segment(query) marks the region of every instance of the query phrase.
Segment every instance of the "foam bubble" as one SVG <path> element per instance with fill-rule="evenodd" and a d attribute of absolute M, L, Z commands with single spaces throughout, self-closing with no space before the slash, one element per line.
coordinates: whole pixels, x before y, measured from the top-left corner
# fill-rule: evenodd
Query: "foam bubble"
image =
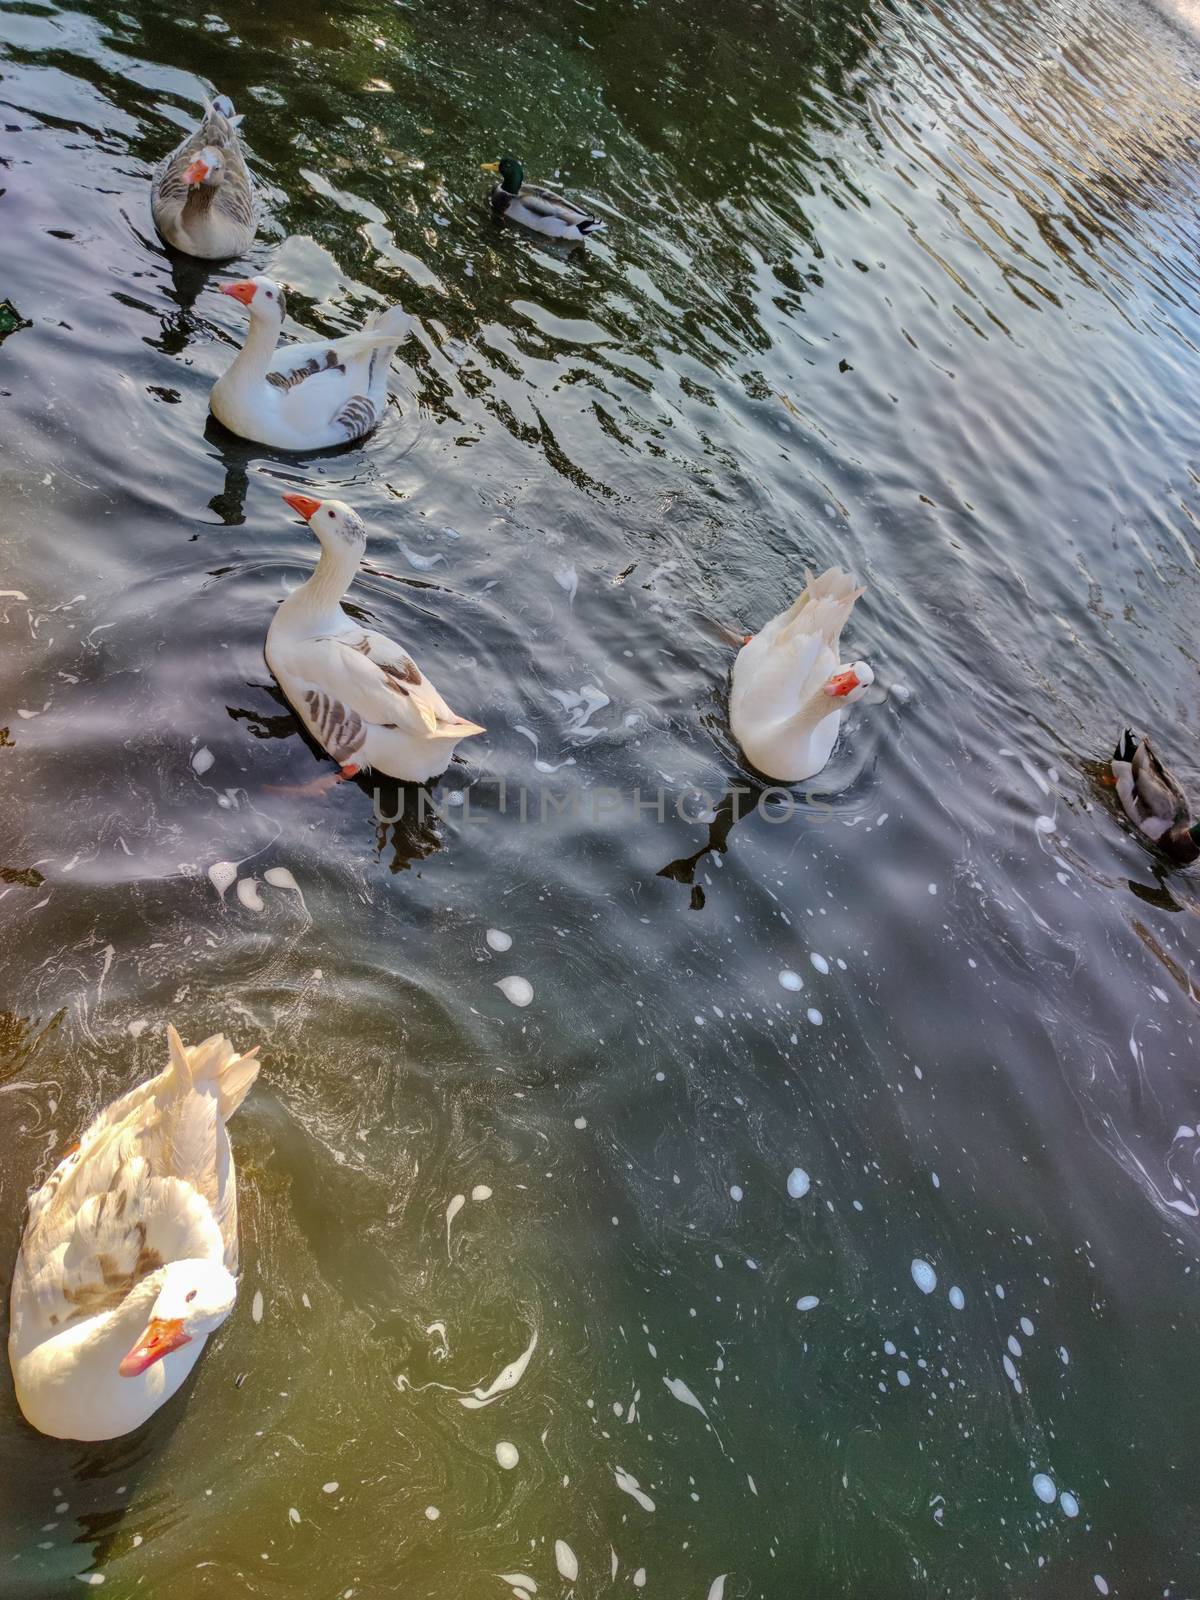
<path fill-rule="evenodd" d="M 927 1295 L 932 1293 L 937 1288 L 937 1277 L 934 1268 L 926 1261 L 920 1258 L 913 1258 L 910 1270 L 914 1282 L 921 1292 Z"/>

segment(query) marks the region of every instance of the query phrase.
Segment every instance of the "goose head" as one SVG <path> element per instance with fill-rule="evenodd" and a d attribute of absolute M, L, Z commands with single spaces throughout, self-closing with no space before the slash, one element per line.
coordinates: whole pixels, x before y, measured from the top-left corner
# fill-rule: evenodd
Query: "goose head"
<path fill-rule="evenodd" d="M 236 1302 L 237 1282 L 221 1263 L 201 1258 L 173 1261 L 162 1269 L 160 1286 L 144 1331 L 120 1362 L 118 1370 L 122 1377 L 137 1377 L 171 1352 L 197 1340 L 203 1340 L 227 1318 Z"/>
<path fill-rule="evenodd" d="M 846 666 L 840 666 L 822 687 L 824 695 L 837 700 L 844 706 L 852 705 L 862 698 L 874 681 L 874 672 L 866 662 L 858 661 Z"/>
<path fill-rule="evenodd" d="M 265 276 L 219 285 L 219 292 L 239 301 L 248 308 L 252 321 L 264 321 L 277 329 L 281 325 L 286 309 L 285 293 L 281 285 Z"/>
<path fill-rule="evenodd" d="M 225 170 L 222 152 L 216 146 L 205 146 L 198 153 L 185 170 L 183 175 L 185 183 L 190 187 L 205 186 L 214 188 L 222 182 Z"/>
<path fill-rule="evenodd" d="M 344 556 L 348 550 L 360 557 L 365 550 L 367 537 L 364 523 L 357 513 L 347 504 L 338 500 L 321 500 L 301 494 L 287 493 L 282 496 L 283 500 L 304 518 L 326 552 L 336 556 Z"/>

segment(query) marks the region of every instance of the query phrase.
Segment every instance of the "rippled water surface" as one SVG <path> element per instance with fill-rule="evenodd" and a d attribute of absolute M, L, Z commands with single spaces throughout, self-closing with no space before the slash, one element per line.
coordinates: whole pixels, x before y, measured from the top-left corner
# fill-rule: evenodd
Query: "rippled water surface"
<path fill-rule="evenodd" d="M 1199 1590 L 1197 879 L 1154 860 L 1118 816 L 1099 767 L 1125 718 L 1153 730 L 1182 777 L 1197 788 L 1200 48 L 1186 18 L 1112 0 L 936 5 L 609 3 L 92 4 L 0 0 L 0 291 L 24 321 L 0 346 L 3 704 L 0 1257 L 6 1294 L 26 1196 L 97 1107 L 162 1062 L 164 1023 L 263 1043 L 264 1074 L 233 1130 L 242 1183 L 242 1294 L 183 1396 L 125 1441 L 77 1447 L 35 1437 L 0 1377 L 0 1594 L 38 1600 L 104 1581 L 106 1595 L 433 1598 L 638 1594 L 664 1599 L 1195 1596 Z M 409 644 L 459 711 L 487 725 L 417 815 L 415 790 L 294 792 L 324 770 L 268 676 L 261 645 L 274 606 L 307 572 L 316 547 L 278 495 L 308 485 L 354 502 L 372 536 L 352 605 Z M 292 334 L 341 331 L 395 298 L 418 320 L 394 367 L 395 408 L 365 446 L 303 462 L 239 443 L 206 418 L 207 391 L 242 336 L 244 312 L 213 286 L 251 269 L 288 284 Z M 724 728 L 731 647 L 833 561 L 867 582 L 846 641 L 878 674 L 820 781 L 762 802 Z M 214 85 L 238 104 L 266 215 L 250 262 L 209 274 L 166 257 L 148 221 L 148 176 Z M 582 254 L 494 223 L 478 164 L 511 150 L 597 207 L 609 230 Z M 257 881 L 261 911 L 208 882 L 220 859 Z M 483 1408 L 461 1404 L 526 1355 L 520 1379 Z M 533 985 L 521 1009 L 496 984 L 512 975 Z"/>

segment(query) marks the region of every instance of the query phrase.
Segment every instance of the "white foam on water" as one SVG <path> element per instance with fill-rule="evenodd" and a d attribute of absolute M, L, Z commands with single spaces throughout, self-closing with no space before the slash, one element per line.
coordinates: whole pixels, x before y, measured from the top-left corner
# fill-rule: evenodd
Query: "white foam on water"
<path fill-rule="evenodd" d="M 529 1575 L 519 1572 L 515 1573 L 497 1574 L 499 1579 L 511 1587 L 524 1589 L 532 1593 L 537 1593 L 537 1582 Z"/>
<path fill-rule="evenodd" d="M 1106 1596 L 1109 1594 L 1109 1585 L 1103 1576 L 1099 1574 L 1095 1574 L 1093 1578 L 1094 1585 L 1100 1594 Z"/>
<path fill-rule="evenodd" d="M 263 903 L 256 879 L 252 877 L 241 879 L 237 882 L 236 889 L 237 897 L 241 904 L 251 911 L 260 912 L 264 909 Z"/>
<path fill-rule="evenodd" d="M 811 1181 L 806 1171 L 799 1167 L 795 1167 L 790 1173 L 787 1180 L 787 1192 L 792 1199 L 801 1199 L 808 1193 L 811 1186 Z"/>
<path fill-rule="evenodd" d="M 201 776 L 213 766 L 215 759 L 210 749 L 202 746 L 192 757 L 191 765 L 195 773 Z"/>
<path fill-rule="evenodd" d="M 288 1512 L 289 1521 L 294 1525 L 299 1525 L 301 1521 L 301 1516 L 297 1508 L 291 1507 Z"/>
<path fill-rule="evenodd" d="M 212 864 L 208 869 L 207 876 L 223 902 L 226 893 L 236 880 L 237 876 L 237 864 L 227 861 L 220 861 Z"/>
<path fill-rule="evenodd" d="M 322 1485 L 322 1489 L 325 1494 L 330 1495 L 335 1494 L 340 1486 L 337 1480 L 332 1480 Z"/>
<path fill-rule="evenodd" d="M 732 1199 L 736 1202 L 741 1202 L 744 1197 L 744 1192 L 740 1185 L 735 1184 L 730 1187 L 729 1193 Z"/>
<path fill-rule="evenodd" d="M 264 873 L 264 879 L 270 886 L 295 893 L 304 905 L 304 898 L 296 879 L 289 869 L 285 867 L 276 866 L 267 869 Z"/>
<path fill-rule="evenodd" d="M 580 1116 L 574 1119 L 574 1127 L 578 1130 L 586 1129 L 587 1125 L 587 1120 L 585 1116 Z"/>
<path fill-rule="evenodd" d="M 1079 1515 L 1080 1508 L 1077 1498 L 1070 1491 L 1063 1491 L 1059 1497 L 1060 1507 L 1066 1516 L 1073 1519 Z"/>
<path fill-rule="evenodd" d="M 1059 1351 L 1059 1356 L 1063 1365 L 1068 1365 L 1070 1360 L 1069 1353 L 1065 1346 L 1060 1346 Z"/>
<path fill-rule="evenodd" d="M 656 1508 L 653 1500 L 642 1491 L 638 1480 L 618 1465 L 614 1470 L 615 1479 L 619 1488 L 636 1500 L 641 1507 L 648 1512 L 654 1512 Z"/>
<path fill-rule="evenodd" d="M 963 1291 L 957 1286 L 952 1286 L 949 1292 L 949 1301 L 953 1308 L 960 1311 L 964 1309 L 965 1305 L 965 1297 Z"/>
<path fill-rule="evenodd" d="M 1046 1473 L 1036 1473 L 1032 1479 L 1032 1487 L 1035 1494 L 1042 1503 L 1048 1505 L 1052 1505 L 1057 1497 L 1057 1489 L 1052 1479 Z"/>
<path fill-rule="evenodd" d="M 517 1466 L 520 1458 L 518 1448 L 509 1441 L 498 1441 L 495 1447 L 495 1453 L 498 1464 L 506 1470 L 511 1470 Z"/>
<path fill-rule="evenodd" d="M 810 961 L 812 965 L 817 971 L 823 975 L 827 975 L 830 969 L 828 960 L 821 954 L 817 952 L 810 953 Z"/>
<path fill-rule="evenodd" d="M 487 1389 L 477 1388 L 469 1395 L 459 1397 L 459 1404 L 468 1409 L 480 1409 L 490 1404 L 503 1393 L 515 1387 L 526 1370 L 538 1343 L 538 1335 L 535 1329 L 525 1351 L 517 1358 L 506 1366 Z"/>
<path fill-rule="evenodd" d="M 820 1303 L 819 1297 L 812 1295 L 806 1295 L 797 1300 L 796 1305 L 796 1309 L 800 1311 L 805 1312 L 815 1309 Z"/>
<path fill-rule="evenodd" d="M 816 1008 L 810 1007 L 807 1011 L 807 1017 L 809 1022 L 815 1026 L 820 1026 L 823 1022 L 823 1014 Z"/>
<path fill-rule="evenodd" d="M 436 1506 L 430 1505 L 425 1508 L 425 1515 L 428 1520 L 433 1521 L 437 1520 L 440 1516 L 440 1510 Z"/>
<path fill-rule="evenodd" d="M 914 1258 L 911 1264 L 910 1270 L 914 1282 L 921 1292 L 927 1295 L 933 1293 L 937 1286 L 937 1278 L 935 1270 L 928 1262 L 921 1258 Z"/>
<path fill-rule="evenodd" d="M 641 1588 L 645 1586 L 647 1574 L 645 1568 L 640 1568 L 635 1571 L 632 1582 L 636 1588 Z"/>
<path fill-rule="evenodd" d="M 671 1393 L 679 1402 L 696 1410 L 707 1419 L 708 1414 L 705 1408 L 684 1380 L 676 1378 L 663 1378 L 665 1385 Z"/>
<path fill-rule="evenodd" d="M 575 1582 L 578 1577 L 578 1561 L 571 1547 L 561 1539 L 557 1539 L 554 1546 L 556 1566 L 561 1576 L 568 1582 Z"/>
<path fill-rule="evenodd" d="M 799 992 L 803 987 L 803 981 L 799 974 L 790 969 L 784 969 L 778 975 L 778 982 L 785 989 L 792 992 Z"/>
<path fill-rule="evenodd" d="M 493 1191 L 490 1186 L 483 1184 L 473 1186 L 470 1197 L 473 1202 L 481 1203 L 488 1200 L 493 1196 Z"/>
<path fill-rule="evenodd" d="M 264 1311 L 264 1299 L 262 1289 L 257 1289 L 253 1297 L 251 1309 L 252 1319 L 256 1324 L 262 1322 Z"/>
<path fill-rule="evenodd" d="M 496 982 L 495 987 L 499 988 L 512 1005 L 520 1008 L 527 1007 L 532 1001 L 534 993 L 531 983 L 521 975 L 511 975 Z"/>
<path fill-rule="evenodd" d="M 446 1241 L 448 1254 L 450 1249 L 450 1240 L 451 1228 L 453 1221 L 466 1204 L 466 1196 L 460 1193 L 453 1196 L 447 1206 L 445 1214 Z"/>
<path fill-rule="evenodd" d="M 492 950 L 498 953 L 504 953 L 511 948 L 513 941 L 512 936 L 502 930 L 489 928 L 486 932 L 485 938 L 488 945 Z"/>
<path fill-rule="evenodd" d="M 726 1574 L 721 1574 L 713 1580 L 708 1593 L 707 1600 L 723 1600 Z"/>

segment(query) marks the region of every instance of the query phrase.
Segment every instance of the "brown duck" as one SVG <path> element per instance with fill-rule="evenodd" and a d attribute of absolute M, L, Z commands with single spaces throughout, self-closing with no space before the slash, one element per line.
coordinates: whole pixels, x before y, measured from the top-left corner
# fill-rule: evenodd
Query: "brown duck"
<path fill-rule="evenodd" d="M 1142 834 L 1173 860 L 1181 864 L 1189 864 L 1200 858 L 1200 822 L 1193 823 L 1190 804 L 1179 783 L 1164 767 L 1146 738 L 1137 736 L 1127 727 L 1114 752 L 1111 767 L 1115 787 L 1125 813 Z"/>

